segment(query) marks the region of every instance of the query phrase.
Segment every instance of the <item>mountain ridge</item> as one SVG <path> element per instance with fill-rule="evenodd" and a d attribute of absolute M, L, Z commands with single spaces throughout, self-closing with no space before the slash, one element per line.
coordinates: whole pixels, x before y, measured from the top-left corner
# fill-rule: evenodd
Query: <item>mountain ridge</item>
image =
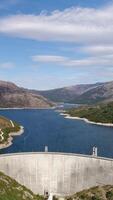
<path fill-rule="evenodd" d="M 27 89 L 22 88 L 11 82 L 1 81 L 0 82 L 0 107 L 3 108 L 26 108 L 24 107 L 31 108 L 48 108 L 54 105 L 53 104 L 51 101 L 49 101 L 44 97 L 39 94 L 40 93 L 35 94 L 31 93 L 31 91 Z"/>
<path fill-rule="evenodd" d="M 106 82 L 91 84 L 81 84 L 68 87 L 64 87 L 62 88 L 49 90 L 43 91 L 38 91 L 42 96 L 46 97 L 46 98 L 55 102 L 73 103 L 82 104 L 90 104 L 97 103 L 102 101 L 106 101 L 108 102 L 113 100 L 113 81 L 109 81 L 111 82 Z"/>
<path fill-rule="evenodd" d="M 17 86 L 17 85 L 11 82 L 1 81 L 0 82 L 0 107 L 3 108 L 16 108 L 14 107 L 21 108 L 48 108 L 55 105 L 55 103 L 60 102 L 68 103 L 81 104 L 93 104 L 103 102 L 108 102 L 113 101 L 113 81 L 99 83 L 89 84 L 80 84 L 72 86 L 64 87 L 56 89 L 42 91 L 33 89 L 29 89 Z"/>

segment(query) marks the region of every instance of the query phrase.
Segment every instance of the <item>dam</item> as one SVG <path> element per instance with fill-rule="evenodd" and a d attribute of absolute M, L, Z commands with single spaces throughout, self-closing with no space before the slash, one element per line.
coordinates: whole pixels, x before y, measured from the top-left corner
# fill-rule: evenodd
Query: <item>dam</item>
<path fill-rule="evenodd" d="M 113 185 L 113 159 L 101 158 L 102 157 L 89 156 L 76 154 L 60 153 L 38 152 L 36 153 L 26 153 L 8 154 L 0 155 L 0 171 L 4 172 L 7 175 L 13 178 L 23 185 L 31 189 L 34 193 L 43 195 L 45 191 L 54 194 L 63 196 L 67 195 L 71 195 L 77 192 L 94 186 L 101 185 Z"/>

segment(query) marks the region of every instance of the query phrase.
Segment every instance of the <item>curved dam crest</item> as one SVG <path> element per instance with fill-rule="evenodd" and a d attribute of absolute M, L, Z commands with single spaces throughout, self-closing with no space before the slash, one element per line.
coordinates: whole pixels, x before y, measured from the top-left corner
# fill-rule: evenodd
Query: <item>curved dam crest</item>
<path fill-rule="evenodd" d="M 102 158 L 82 155 L 75 154 L 57 153 L 23 153 L 19 154 L 12 154 L 0 155 L 0 170 L 11 177 L 15 179 L 20 183 L 32 190 L 35 193 L 40 194 L 44 194 L 44 191 L 55 194 L 64 196 L 67 195 L 71 195 L 79 191 L 98 185 L 102 185 L 106 184 L 113 185 L 113 159 Z"/>

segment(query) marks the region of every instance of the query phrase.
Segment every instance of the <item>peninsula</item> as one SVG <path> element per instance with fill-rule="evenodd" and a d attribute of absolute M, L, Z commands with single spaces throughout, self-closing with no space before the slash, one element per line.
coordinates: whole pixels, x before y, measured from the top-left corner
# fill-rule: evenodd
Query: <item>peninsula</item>
<path fill-rule="evenodd" d="M 64 115 L 67 117 L 65 118 L 79 119 L 83 120 L 89 123 L 100 125 L 111 126 L 113 126 L 113 102 L 109 102 L 111 103 L 105 103 L 100 105 L 100 104 L 92 106 L 81 106 L 78 108 L 74 108 L 64 112 Z"/>
<path fill-rule="evenodd" d="M 0 149 L 2 149 L 8 147 L 12 144 L 13 137 L 11 136 L 16 136 L 22 134 L 24 132 L 24 128 L 23 127 L 19 125 L 15 122 L 6 118 L 2 116 L 0 116 Z"/>

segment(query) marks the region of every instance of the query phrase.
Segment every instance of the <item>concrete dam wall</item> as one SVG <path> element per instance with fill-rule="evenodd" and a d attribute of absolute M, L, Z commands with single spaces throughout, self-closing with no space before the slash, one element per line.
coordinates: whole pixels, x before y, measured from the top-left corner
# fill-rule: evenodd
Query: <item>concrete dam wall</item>
<path fill-rule="evenodd" d="M 113 185 L 113 160 L 111 159 L 98 158 L 89 156 L 79 155 L 73 154 L 51 153 L 24 153 L 22 154 L 14 154 L 0 155 L 0 171 L 1 171 L 13 178 L 30 189 L 35 193 L 44 194 L 44 191 L 60 195 L 66 195 L 73 194 L 78 191 L 94 186 L 98 185 L 111 184 Z"/>

